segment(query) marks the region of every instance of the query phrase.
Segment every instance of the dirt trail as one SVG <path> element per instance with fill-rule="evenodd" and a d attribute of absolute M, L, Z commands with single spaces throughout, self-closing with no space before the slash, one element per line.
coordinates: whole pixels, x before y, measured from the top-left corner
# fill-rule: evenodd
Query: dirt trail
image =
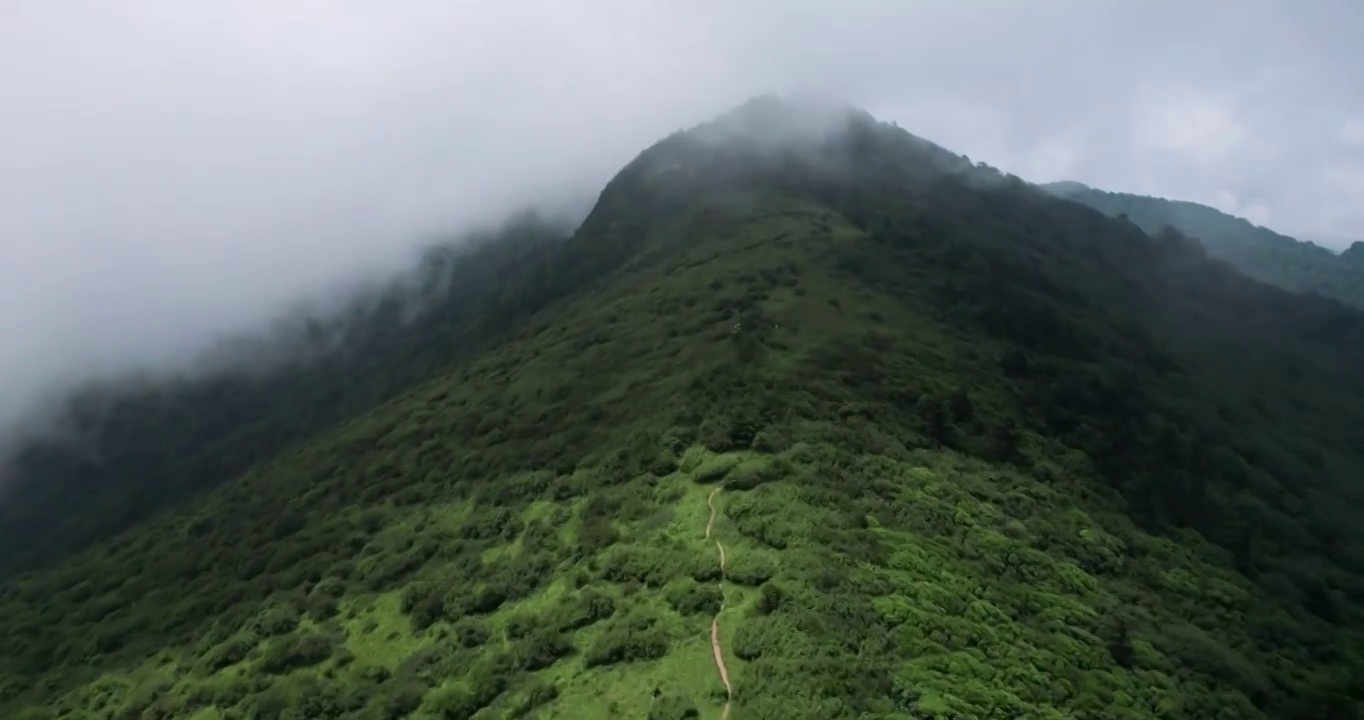
<path fill-rule="evenodd" d="M 713 540 L 718 552 L 721 575 L 719 583 L 722 597 L 721 604 L 711 622 L 711 645 L 714 661 L 726 691 L 726 700 L 722 710 L 721 720 L 727 720 L 729 713 L 732 696 L 732 689 L 719 638 L 719 618 L 725 607 L 724 596 L 725 562 L 725 551 L 723 545 L 717 540 Z M 712 539 L 712 531 L 716 516 L 716 508 L 714 504 L 714 498 L 721 488 L 716 486 L 707 497 L 706 501 L 709 509 L 709 517 L 705 529 L 705 539 Z"/>

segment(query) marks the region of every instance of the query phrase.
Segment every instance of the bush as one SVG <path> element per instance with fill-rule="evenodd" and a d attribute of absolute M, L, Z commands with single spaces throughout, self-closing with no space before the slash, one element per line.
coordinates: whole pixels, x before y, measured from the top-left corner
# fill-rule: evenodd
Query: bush
<path fill-rule="evenodd" d="M 558 660 L 573 653 L 575 648 L 568 636 L 546 629 L 533 633 L 516 644 L 513 650 L 517 665 L 526 670 L 534 671 L 547 668 Z"/>
<path fill-rule="evenodd" d="M 725 573 L 726 579 L 738 585 L 752 587 L 760 586 L 765 583 L 775 575 L 776 569 L 775 565 L 764 557 L 756 556 L 750 552 L 732 554 L 727 560 L 727 565 Z"/>
<path fill-rule="evenodd" d="M 312 666 L 328 660 L 340 644 L 340 638 L 335 634 L 311 630 L 299 632 L 282 638 L 277 638 L 269 644 L 258 665 L 259 669 L 268 674 L 282 674 L 299 668 Z"/>
<path fill-rule="evenodd" d="M 371 701 L 370 707 L 374 708 L 376 716 L 381 720 L 397 720 L 408 717 L 421 706 L 426 692 L 425 686 L 420 683 L 410 680 L 391 682 L 381 686 L 379 696 Z"/>
<path fill-rule="evenodd" d="M 453 633 L 456 641 L 461 648 L 473 648 L 484 644 L 491 638 L 491 632 L 486 621 L 479 618 L 466 617 L 459 620 L 453 626 Z"/>
<path fill-rule="evenodd" d="M 753 618 L 739 625 L 733 637 L 732 650 L 739 659 L 746 661 L 752 661 L 763 655 L 771 642 L 767 633 L 769 621 Z"/>
<path fill-rule="evenodd" d="M 480 696 L 461 685 L 455 684 L 438 688 L 430 693 L 423 704 L 423 709 L 432 717 L 447 720 L 467 720 L 488 704 Z"/>
<path fill-rule="evenodd" d="M 210 671 L 217 671 L 242 661 L 260 643 L 261 637 L 252 631 L 242 631 L 216 646 L 206 654 L 202 661 L 205 667 Z"/>
<path fill-rule="evenodd" d="M 400 609 L 407 614 L 414 628 L 418 630 L 423 630 L 447 616 L 442 589 L 430 583 L 424 582 L 414 582 L 405 587 L 400 598 Z"/>
<path fill-rule="evenodd" d="M 695 615 L 699 614 L 712 615 L 718 611 L 723 600 L 723 593 L 716 583 L 700 583 L 688 579 L 672 585 L 667 592 L 667 599 L 669 603 L 680 615 Z"/>
<path fill-rule="evenodd" d="M 654 475 L 661 477 L 665 476 L 677 471 L 679 467 L 679 458 L 676 452 L 670 448 L 663 448 L 657 454 L 649 466 L 648 471 Z"/>
<path fill-rule="evenodd" d="M 765 482 L 780 478 L 780 473 L 776 464 L 754 459 L 741 462 L 728 473 L 724 480 L 725 487 L 734 490 L 750 490 Z"/>
<path fill-rule="evenodd" d="M 633 616 L 612 624 L 589 648 L 584 657 L 586 666 L 593 667 L 628 662 L 662 658 L 669 649 L 668 638 L 653 618 L 642 616 Z"/>
<path fill-rule="evenodd" d="M 561 632 L 568 632 L 584 628 L 610 617 L 615 613 L 616 605 L 612 597 L 592 588 L 586 588 L 560 606 L 553 614 L 553 622 Z"/>
<path fill-rule="evenodd" d="M 786 599 L 786 591 L 782 587 L 771 582 L 766 582 L 759 587 L 760 596 L 756 608 L 757 612 L 762 615 L 768 615 L 778 610 Z"/>
<path fill-rule="evenodd" d="M 650 705 L 648 713 L 648 720 L 689 720 L 701 716 L 694 702 L 689 696 L 665 694 L 655 698 Z"/>
<path fill-rule="evenodd" d="M 509 713 L 509 718 L 520 718 L 526 716 L 536 709 L 554 700 L 559 695 L 558 688 L 552 682 L 539 678 L 533 678 L 523 691 L 520 698 Z"/>
<path fill-rule="evenodd" d="M 281 604 L 271 604 L 258 617 L 255 622 L 253 628 L 263 636 L 270 637 L 288 634 L 296 628 L 300 620 L 300 615 L 291 605 Z"/>
<path fill-rule="evenodd" d="M 693 472 L 693 477 L 696 482 L 701 484 L 717 482 L 725 478 L 733 469 L 739 465 L 741 459 L 738 455 L 724 454 L 709 457 L 700 463 Z"/>

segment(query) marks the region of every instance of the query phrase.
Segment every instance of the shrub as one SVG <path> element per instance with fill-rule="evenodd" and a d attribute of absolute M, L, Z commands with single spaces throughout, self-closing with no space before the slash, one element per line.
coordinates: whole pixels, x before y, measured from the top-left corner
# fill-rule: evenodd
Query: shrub
<path fill-rule="evenodd" d="M 667 599 L 670 605 L 679 613 L 683 615 L 694 615 L 699 614 L 712 615 L 719 610 L 723 597 L 721 589 L 714 582 L 700 583 L 687 579 L 682 582 L 673 584 L 667 592 Z"/>
<path fill-rule="evenodd" d="M 733 469 L 739 465 L 741 459 L 738 455 L 724 454 L 711 456 L 699 464 L 693 472 L 693 479 L 699 483 L 710 483 L 717 482 L 725 478 Z"/>
<path fill-rule="evenodd" d="M 587 651 L 584 657 L 587 667 L 593 667 L 635 661 L 656 659 L 665 655 L 669 648 L 668 638 L 652 617 L 636 615 L 613 623 L 593 644 Z"/>
<path fill-rule="evenodd" d="M 269 644 L 258 665 L 259 669 L 269 674 L 282 674 L 298 668 L 316 665 L 328 659 L 340 644 L 340 638 L 335 634 L 311 630 L 294 633 L 285 637 L 275 639 Z"/>

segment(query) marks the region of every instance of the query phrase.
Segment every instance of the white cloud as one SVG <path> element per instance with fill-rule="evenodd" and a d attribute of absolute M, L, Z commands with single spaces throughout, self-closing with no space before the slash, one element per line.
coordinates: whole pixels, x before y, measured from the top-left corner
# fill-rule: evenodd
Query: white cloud
<path fill-rule="evenodd" d="M 1342 125 L 1340 132 L 1340 139 L 1344 144 L 1360 149 L 1364 149 L 1364 118 L 1356 117 L 1347 119 Z"/>
<path fill-rule="evenodd" d="M 1258 225 L 1266 226 L 1270 221 L 1272 214 L 1269 208 L 1262 204 L 1253 202 L 1247 202 L 1232 191 L 1226 190 L 1221 190 L 1213 194 L 1208 204 L 1224 212 L 1244 218 Z"/>
<path fill-rule="evenodd" d="M 1360 3 L 1306 6 L 1286 1 L 1054 0 L 991 4 L 857 0 L 837 5 L 811 0 L 525 0 L 517 4 L 484 0 L 243 0 L 213 4 L 160 0 L 4 0 L 0 8 L 0 322 L 0 417 L 31 401 L 33 389 L 68 383 L 94 361 L 103 366 L 166 364 L 222 333 L 257 324 L 284 303 L 345 278 L 396 264 L 423 233 L 489 217 L 523 202 L 569 190 L 591 190 L 651 141 L 760 92 L 835 88 L 903 128 L 1030 179 L 1075 178 L 1098 186 L 1210 201 L 1224 189 L 1249 213 L 1295 229 L 1318 226 L 1336 236 L 1364 236 L 1364 204 L 1348 177 L 1328 173 L 1360 129 L 1338 121 L 1364 106 L 1364 89 L 1353 72 L 1364 60 L 1356 37 L 1341 31 L 1364 18 Z"/>
<path fill-rule="evenodd" d="M 1245 124 L 1237 110 L 1237 100 L 1227 94 L 1215 93 L 1186 86 L 1173 86 L 1149 92 L 1138 102 L 1132 121 L 1133 140 L 1141 146 L 1150 149 L 1174 153 L 1193 163 L 1208 166 L 1226 161 L 1236 153 L 1242 152 L 1256 140 L 1254 132 Z"/>
<path fill-rule="evenodd" d="M 1364 239 L 1364 224 L 1359 221 L 1364 218 L 1364 163 L 1334 165 L 1321 171 L 1315 184 L 1319 199 L 1315 223 L 1306 227 L 1313 232 L 1328 236 L 1338 236 Z M 1339 228 L 1353 228 L 1353 232 L 1341 233 Z"/>
<path fill-rule="evenodd" d="M 1038 182 L 1048 182 L 1076 178 L 1079 167 L 1080 155 L 1079 144 L 1074 137 L 1064 136 L 1043 141 L 1039 146 L 1028 154 L 1025 164 L 1018 172 L 1031 180 Z"/>
<path fill-rule="evenodd" d="M 932 97 L 918 98 L 906 103 L 875 106 L 868 110 L 882 119 L 895 122 L 910 132 L 928 139 L 975 160 L 998 162 L 1000 157 L 1007 153 L 1009 128 L 1005 119 L 998 111 L 983 100 L 951 95 L 940 95 Z"/>

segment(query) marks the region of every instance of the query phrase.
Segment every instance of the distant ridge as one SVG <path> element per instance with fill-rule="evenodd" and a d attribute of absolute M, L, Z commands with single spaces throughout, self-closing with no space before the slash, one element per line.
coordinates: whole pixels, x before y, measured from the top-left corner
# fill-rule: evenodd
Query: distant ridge
<path fill-rule="evenodd" d="M 1211 255 L 1226 262 L 1248 276 L 1298 293 L 1321 295 L 1358 308 L 1364 308 L 1364 263 L 1357 262 L 1361 252 L 1358 242 L 1342 253 L 1256 225 L 1246 220 L 1198 203 L 1099 190 L 1074 181 L 1064 181 L 1040 186 L 1056 195 L 1088 205 L 1111 216 L 1125 216 L 1150 234 L 1168 226 L 1199 240 Z"/>

